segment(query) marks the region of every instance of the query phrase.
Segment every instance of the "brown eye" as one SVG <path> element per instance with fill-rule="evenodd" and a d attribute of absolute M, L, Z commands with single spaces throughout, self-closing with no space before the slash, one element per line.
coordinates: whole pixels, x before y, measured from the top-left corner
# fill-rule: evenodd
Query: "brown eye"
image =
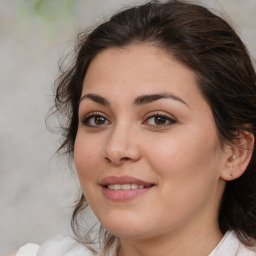
<path fill-rule="evenodd" d="M 155 124 L 158 125 L 165 125 L 168 121 L 165 117 L 159 116 L 155 116 L 154 119 Z"/>
<path fill-rule="evenodd" d="M 105 124 L 106 119 L 104 117 L 100 116 L 96 116 L 95 118 L 94 116 L 94 123 L 97 125 L 101 125 Z"/>
<path fill-rule="evenodd" d="M 147 124 L 153 126 L 166 126 L 174 124 L 177 122 L 175 119 L 171 118 L 168 116 L 160 114 L 156 114 L 151 116 L 144 122 Z"/>
<path fill-rule="evenodd" d="M 102 126 L 110 123 L 109 120 L 104 117 L 105 116 L 99 115 L 89 115 L 82 119 L 82 123 L 86 125 L 86 126 L 93 127 Z"/>

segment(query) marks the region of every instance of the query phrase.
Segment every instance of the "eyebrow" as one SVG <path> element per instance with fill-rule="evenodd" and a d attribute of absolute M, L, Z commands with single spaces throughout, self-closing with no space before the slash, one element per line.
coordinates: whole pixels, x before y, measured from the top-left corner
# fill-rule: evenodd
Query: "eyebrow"
<path fill-rule="evenodd" d="M 79 103 L 83 100 L 88 98 L 89 99 L 90 99 L 95 102 L 105 106 L 110 106 L 110 102 L 105 98 L 101 96 L 94 94 L 85 94 L 85 95 L 81 97 Z"/>
<path fill-rule="evenodd" d="M 141 105 L 149 103 L 162 99 L 171 99 L 182 103 L 188 106 L 189 106 L 183 99 L 177 96 L 172 93 L 168 93 L 164 92 L 165 93 L 154 94 L 144 95 L 137 97 L 134 101 L 135 105 Z"/>
<path fill-rule="evenodd" d="M 183 99 L 177 96 L 172 93 L 168 93 L 164 92 L 164 93 L 153 94 L 143 95 L 140 96 L 136 98 L 135 97 L 134 104 L 138 106 L 146 104 L 162 99 L 172 99 L 176 101 L 180 102 L 186 105 L 187 106 L 189 106 Z M 96 94 L 85 94 L 85 95 L 81 97 L 79 103 L 83 100 L 88 98 L 89 99 L 95 102 L 105 106 L 110 106 L 110 102 L 105 98 Z"/>

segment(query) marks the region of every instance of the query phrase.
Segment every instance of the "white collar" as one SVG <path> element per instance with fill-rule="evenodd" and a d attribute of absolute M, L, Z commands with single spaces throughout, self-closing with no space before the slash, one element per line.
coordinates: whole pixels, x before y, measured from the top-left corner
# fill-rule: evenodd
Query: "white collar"
<path fill-rule="evenodd" d="M 250 249 L 248 248 L 243 244 L 242 244 L 233 231 L 228 231 L 224 236 L 217 246 L 215 248 L 208 256 L 256 256 L 256 249 L 255 247 Z"/>

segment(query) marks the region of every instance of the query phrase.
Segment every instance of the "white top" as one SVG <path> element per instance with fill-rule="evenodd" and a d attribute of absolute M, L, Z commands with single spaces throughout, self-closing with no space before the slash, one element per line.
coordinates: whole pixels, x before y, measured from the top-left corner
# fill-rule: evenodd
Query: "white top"
<path fill-rule="evenodd" d="M 77 256 L 93 256 L 92 252 L 84 246 L 80 244 L 70 237 L 69 236 L 61 237 L 60 236 L 47 242 L 40 246 L 33 244 L 28 244 L 20 248 L 15 256 Z M 232 232 L 227 232 L 220 242 L 215 248 L 208 256 L 256 256 L 256 247 L 249 249 L 239 241 L 235 234 L 231 231 Z"/>

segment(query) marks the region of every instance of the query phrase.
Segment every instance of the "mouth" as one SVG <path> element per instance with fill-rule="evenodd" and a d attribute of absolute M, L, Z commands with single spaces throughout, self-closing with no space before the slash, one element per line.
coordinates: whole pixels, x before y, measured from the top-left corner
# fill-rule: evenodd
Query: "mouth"
<path fill-rule="evenodd" d="M 146 185 L 148 186 L 143 185 L 133 184 L 109 184 L 105 186 L 107 188 L 113 190 L 128 190 L 143 189 L 148 188 L 154 186 L 153 184 L 151 185 Z"/>
<path fill-rule="evenodd" d="M 105 197 L 113 201 L 126 201 L 137 197 L 145 193 L 153 188 L 156 184 L 147 182 L 144 181 L 133 177 L 127 176 L 109 176 L 105 178 L 104 178 L 100 184 L 101 185 L 103 189 L 103 193 Z"/>

